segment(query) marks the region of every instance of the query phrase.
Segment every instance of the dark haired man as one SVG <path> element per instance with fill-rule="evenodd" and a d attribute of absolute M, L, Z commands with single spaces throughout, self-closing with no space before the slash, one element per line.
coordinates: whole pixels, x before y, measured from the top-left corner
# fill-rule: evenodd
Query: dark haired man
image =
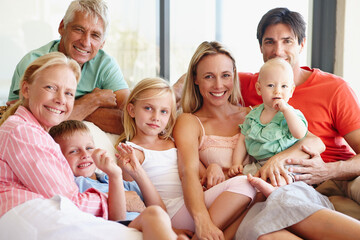
<path fill-rule="evenodd" d="M 335 75 L 307 67 L 300 67 L 299 58 L 305 44 L 305 23 L 301 15 L 286 8 L 276 8 L 267 12 L 262 18 L 258 25 L 257 36 L 264 62 L 272 58 L 279 57 L 284 59 L 290 63 L 293 69 L 296 88 L 289 104 L 302 111 L 309 123 L 309 131 L 321 138 L 327 149 L 320 155 L 311 151 L 310 147 L 294 147 L 291 153 L 271 158 L 260 171 L 260 176 L 265 179 L 267 178 L 274 179 L 274 173 L 279 172 L 285 177 L 284 164 L 299 164 L 303 167 L 293 167 L 291 171 L 302 174 L 295 175 L 295 179 L 310 184 L 318 184 L 330 179 L 347 181 L 334 181 L 343 190 L 345 195 L 360 203 L 360 105 L 354 92 L 344 80 Z M 255 88 L 258 74 L 244 73 L 239 73 L 242 95 L 247 106 L 252 106 L 262 103 L 261 97 L 257 95 Z M 302 151 L 310 155 L 310 159 L 299 158 L 296 154 Z"/>

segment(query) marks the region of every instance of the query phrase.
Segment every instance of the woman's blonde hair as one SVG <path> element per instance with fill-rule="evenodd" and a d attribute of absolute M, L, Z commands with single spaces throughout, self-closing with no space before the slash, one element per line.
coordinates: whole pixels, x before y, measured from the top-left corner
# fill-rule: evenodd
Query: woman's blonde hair
<path fill-rule="evenodd" d="M 229 98 L 229 102 L 233 104 L 238 104 L 240 99 L 242 104 L 243 101 L 241 96 L 239 83 L 235 60 L 229 51 L 217 41 L 209 42 L 205 41 L 199 45 L 192 58 L 189 65 L 185 80 L 184 88 L 183 89 L 181 103 L 183 112 L 188 113 L 193 113 L 199 110 L 202 106 L 203 102 L 203 98 L 200 93 L 199 88 L 195 83 L 197 72 L 197 68 L 200 61 L 206 56 L 210 55 L 223 54 L 227 56 L 232 60 L 233 64 L 234 78 L 233 89 Z"/>
<path fill-rule="evenodd" d="M 131 141 L 136 134 L 136 128 L 135 119 L 131 117 L 126 107 L 130 104 L 135 104 L 139 100 L 143 100 L 150 99 L 163 96 L 164 94 L 169 93 L 171 94 L 171 109 L 169 121 L 165 128 L 163 132 L 159 133 L 159 137 L 162 139 L 166 139 L 170 138 L 176 119 L 176 104 L 175 95 L 172 88 L 170 86 L 166 81 L 160 78 L 145 78 L 137 84 L 131 92 L 129 97 L 124 107 L 124 120 L 123 124 L 124 130 L 120 136 L 116 145 L 118 145 L 120 142 Z M 144 95 L 150 90 L 155 92 L 153 96 Z"/>
<path fill-rule="evenodd" d="M 81 69 L 79 65 L 76 61 L 66 57 L 63 53 L 59 52 L 51 52 L 36 59 L 27 67 L 21 79 L 19 86 L 20 86 L 19 99 L 16 103 L 9 107 L 2 117 L 0 121 L 0 125 L 10 116 L 14 114 L 19 106 L 24 104 L 24 99 L 21 92 L 21 87 L 24 81 L 28 83 L 28 84 L 32 84 L 37 74 L 45 69 L 58 65 L 63 65 L 69 67 L 73 72 L 75 76 L 77 83 L 79 82 L 81 75 Z"/>

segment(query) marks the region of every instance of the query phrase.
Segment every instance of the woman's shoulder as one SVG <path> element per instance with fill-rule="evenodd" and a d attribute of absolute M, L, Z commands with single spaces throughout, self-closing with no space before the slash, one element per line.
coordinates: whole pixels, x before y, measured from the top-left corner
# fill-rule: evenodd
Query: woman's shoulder
<path fill-rule="evenodd" d="M 182 114 L 178 116 L 176 122 L 175 127 L 180 127 L 178 126 L 185 127 L 189 125 L 192 125 L 194 128 L 194 124 L 198 124 L 199 122 L 199 120 L 197 116 L 193 114 L 189 113 L 182 113 Z"/>
<path fill-rule="evenodd" d="M 173 135 L 175 139 L 176 140 L 179 136 L 183 136 L 186 135 L 189 137 L 196 135 L 200 136 L 201 132 L 201 126 L 199 120 L 195 115 L 188 113 L 183 113 L 177 118 L 175 126 L 173 130 Z"/>

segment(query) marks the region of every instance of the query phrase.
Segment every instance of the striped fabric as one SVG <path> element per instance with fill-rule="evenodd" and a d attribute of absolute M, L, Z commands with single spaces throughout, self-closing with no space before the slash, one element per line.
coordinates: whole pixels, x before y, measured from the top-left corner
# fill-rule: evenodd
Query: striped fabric
<path fill-rule="evenodd" d="M 29 200 L 39 198 L 51 198 L 57 194 L 67 197 L 77 206 L 83 211 L 107 219 L 108 217 L 107 196 L 93 188 L 83 193 L 79 193 L 79 190 L 74 180 L 73 174 L 65 158 L 62 154 L 59 145 L 55 143 L 51 137 L 40 125 L 33 115 L 25 108 L 21 106 L 13 116 L 9 117 L 5 123 L 0 128 L 0 217 L 12 208 Z"/>

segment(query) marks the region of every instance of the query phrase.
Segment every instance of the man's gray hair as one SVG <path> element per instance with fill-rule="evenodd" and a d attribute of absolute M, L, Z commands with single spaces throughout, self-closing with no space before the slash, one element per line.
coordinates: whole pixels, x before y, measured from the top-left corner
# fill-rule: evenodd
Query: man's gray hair
<path fill-rule="evenodd" d="M 99 16 L 103 20 L 104 28 L 104 33 L 103 40 L 106 37 L 110 19 L 106 2 L 102 0 L 75 0 L 73 1 L 72 1 L 67 10 L 63 19 L 64 27 L 65 28 L 66 28 L 67 24 L 73 21 L 75 14 L 75 12 L 82 12 L 88 14 L 96 19 L 96 22 Z"/>

